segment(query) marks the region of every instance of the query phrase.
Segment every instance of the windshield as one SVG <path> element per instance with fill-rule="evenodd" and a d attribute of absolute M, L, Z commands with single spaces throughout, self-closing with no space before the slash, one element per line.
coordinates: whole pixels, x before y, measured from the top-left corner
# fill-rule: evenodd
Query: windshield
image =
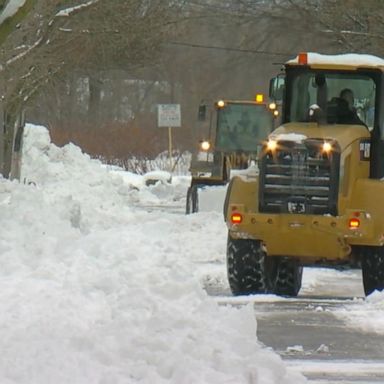
<path fill-rule="evenodd" d="M 374 80 L 370 76 L 358 73 L 342 72 L 311 71 L 297 74 L 294 78 L 291 85 L 290 106 L 288 117 L 288 121 L 299 122 L 310 121 L 310 107 L 316 105 L 321 108 L 326 117 L 327 124 L 360 124 L 365 125 L 372 130 L 374 123 L 374 112 L 376 92 L 376 86 Z"/>
<path fill-rule="evenodd" d="M 216 143 L 216 148 L 225 151 L 248 151 L 256 152 L 261 140 L 265 139 L 272 129 L 273 125 L 273 118 L 272 114 L 264 104 L 233 104 L 229 103 L 224 108 L 218 109 Z"/>

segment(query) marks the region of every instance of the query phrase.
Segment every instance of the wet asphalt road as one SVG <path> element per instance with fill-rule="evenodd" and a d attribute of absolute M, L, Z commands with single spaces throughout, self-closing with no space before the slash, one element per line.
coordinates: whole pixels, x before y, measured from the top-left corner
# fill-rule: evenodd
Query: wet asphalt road
<path fill-rule="evenodd" d="M 354 306 L 361 305 L 361 301 L 364 297 L 361 282 L 361 275 L 357 273 L 346 280 L 338 281 L 330 276 L 318 286 L 314 292 L 310 290 L 303 290 L 297 298 L 279 300 L 272 296 L 270 301 L 265 299 L 254 302 L 255 314 L 257 321 L 257 339 L 267 347 L 272 349 L 282 357 L 290 368 L 302 372 L 308 379 L 310 384 L 364 384 L 379 383 L 384 384 L 384 335 L 357 330 L 346 325 L 335 315 L 335 311 L 352 310 Z M 221 294 L 230 296 L 230 292 L 226 291 Z M 221 297 L 220 302 L 225 303 L 225 298 Z M 221 295 L 216 290 L 215 295 Z M 229 305 L 232 300 L 228 299 Z"/>
<path fill-rule="evenodd" d="M 270 347 L 282 357 L 290 365 L 303 373 L 314 382 L 329 383 L 384 383 L 384 336 L 371 333 L 364 333 L 348 327 L 332 313 L 333 310 L 348 306 L 357 305 L 350 299 L 326 299 L 302 296 L 296 300 L 268 303 L 255 303 L 255 310 L 258 327 L 257 337 L 265 346 Z"/>

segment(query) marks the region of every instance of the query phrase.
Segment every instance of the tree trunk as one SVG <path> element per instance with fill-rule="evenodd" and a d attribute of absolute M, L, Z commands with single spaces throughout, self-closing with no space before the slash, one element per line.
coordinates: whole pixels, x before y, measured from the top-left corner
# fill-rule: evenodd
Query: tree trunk
<path fill-rule="evenodd" d="M 25 126 L 25 116 L 24 111 L 20 111 L 17 117 L 14 127 L 14 133 L 13 148 L 11 160 L 11 167 L 9 179 L 13 180 L 15 179 L 20 180 L 22 159 L 23 139 L 24 130 Z"/>
<path fill-rule="evenodd" d="M 24 115 L 20 106 L 13 107 L 15 108 L 5 107 L 3 114 L 3 127 L 1 159 L 1 172 L 4 178 L 19 179 L 20 177 L 20 173 L 22 149 L 24 126 L 25 126 Z"/>
<path fill-rule="evenodd" d="M 96 77 L 95 77 L 91 75 L 89 77 L 89 99 L 88 116 L 88 120 L 90 123 L 97 122 L 99 121 L 100 115 L 101 93 L 101 89 L 100 80 Z"/>

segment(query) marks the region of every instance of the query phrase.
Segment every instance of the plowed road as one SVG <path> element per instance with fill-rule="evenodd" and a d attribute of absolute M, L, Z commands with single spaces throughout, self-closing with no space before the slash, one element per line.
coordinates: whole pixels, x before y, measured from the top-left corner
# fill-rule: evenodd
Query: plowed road
<path fill-rule="evenodd" d="M 352 310 L 354 306 L 361 306 L 361 300 L 363 296 L 360 271 L 347 274 L 348 278 L 341 280 L 334 278 L 332 274 L 325 274 L 325 278 L 315 287 L 303 289 L 297 298 L 291 299 L 281 299 L 271 296 L 263 295 L 260 299 L 253 297 L 256 318 L 258 327 L 257 334 L 259 341 L 276 352 L 284 359 L 291 369 L 300 371 L 309 379 L 309 383 L 314 384 L 336 383 L 353 384 L 384 383 L 384 335 L 359 330 L 346 325 L 339 316 L 334 315 L 337 311 Z M 217 297 L 221 304 L 243 305 L 240 297 L 234 299 L 226 289 L 210 286 L 207 290 Z M 250 300 L 244 297 L 244 303 Z"/>

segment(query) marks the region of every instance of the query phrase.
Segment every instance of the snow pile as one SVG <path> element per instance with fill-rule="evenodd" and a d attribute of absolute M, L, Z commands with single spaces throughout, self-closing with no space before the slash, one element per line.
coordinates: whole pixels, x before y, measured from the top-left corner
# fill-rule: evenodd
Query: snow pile
<path fill-rule="evenodd" d="M 130 383 L 208 383 L 297 384 L 307 382 L 301 375 L 288 370 L 277 355 L 258 344 L 256 337 L 256 324 L 252 305 L 238 309 L 228 306 L 219 306 L 202 288 L 194 266 L 198 262 L 223 257 L 225 246 L 225 230 L 221 215 L 217 213 L 184 216 L 160 211 L 148 212 L 132 205 L 132 201 L 143 203 L 154 188 L 141 186 L 136 176 L 110 171 L 99 162 L 92 160 L 72 144 L 60 149 L 51 144 L 45 127 L 27 126 L 23 174 L 26 184 L 0 180 L 0 203 L 2 207 L 0 243 L 1 268 L 0 273 L 0 334 L 1 340 L 0 383 L 14 383 L 94 383 L 107 384 Z"/>
<path fill-rule="evenodd" d="M 370 333 L 384 334 L 384 292 L 375 291 L 370 295 L 365 297 L 363 289 L 361 270 L 349 270 L 341 271 L 323 268 L 305 268 L 303 276 L 303 285 L 300 294 L 307 295 L 319 294 L 323 297 L 340 297 L 344 296 L 348 299 L 344 305 L 333 309 L 332 313 L 340 319 L 345 322 L 348 328 L 361 330 Z"/>
<path fill-rule="evenodd" d="M 335 314 L 346 322 L 349 327 L 359 329 L 371 333 L 384 334 L 384 292 L 375 291 L 364 300 L 357 300 L 355 306 L 340 311 L 336 311 Z"/>
<path fill-rule="evenodd" d="M 301 143 L 307 139 L 307 136 L 301 134 L 293 133 L 280 133 L 276 134 L 272 134 L 270 137 L 270 140 L 281 141 L 289 141 L 299 143 Z"/>

